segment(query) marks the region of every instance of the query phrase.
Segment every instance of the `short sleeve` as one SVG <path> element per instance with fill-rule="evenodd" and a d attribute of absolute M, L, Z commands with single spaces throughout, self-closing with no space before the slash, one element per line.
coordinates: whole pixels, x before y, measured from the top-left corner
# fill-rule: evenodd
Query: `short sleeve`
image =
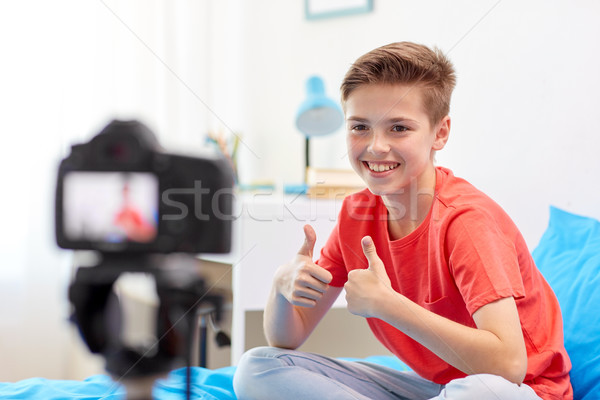
<path fill-rule="evenodd" d="M 519 263 L 519 256 L 516 246 L 516 237 L 518 231 L 511 220 L 507 217 L 473 209 L 469 209 L 457 212 L 449 224 L 446 236 L 446 249 L 448 253 L 449 267 L 459 290 L 471 315 L 482 306 L 499 299 L 507 297 L 521 298 L 525 296 L 524 286 Z"/>

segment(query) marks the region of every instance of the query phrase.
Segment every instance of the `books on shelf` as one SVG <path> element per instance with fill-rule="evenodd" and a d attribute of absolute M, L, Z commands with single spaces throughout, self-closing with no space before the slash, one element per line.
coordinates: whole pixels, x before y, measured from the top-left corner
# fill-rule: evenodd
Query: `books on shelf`
<path fill-rule="evenodd" d="M 306 171 L 306 175 L 307 193 L 309 197 L 324 198 L 342 198 L 348 195 L 363 189 L 365 185 L 361 178 L 351 169 L 328 169 L 308 167 Z"/>

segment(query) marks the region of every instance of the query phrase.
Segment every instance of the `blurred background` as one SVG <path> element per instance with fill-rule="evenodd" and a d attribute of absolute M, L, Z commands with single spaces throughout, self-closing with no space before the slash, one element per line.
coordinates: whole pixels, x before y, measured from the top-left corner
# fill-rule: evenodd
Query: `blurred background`
<path fill-rule="evenodd" d="M 77 335 L 67 321 L 70 312 L 66 294 L 73 268 L 72 255 L 55 247 L 53 229 L 54 187 L 58 163 L 73 143 L 87 141 L 113 118 L 138 118 L 151 127 L 168 150 L 201 150 L 210 132 L 228 143 L 238 137 L 237 165 L 241 185 L 268 184 L 278 189 L 303 180 L 304 138 L 294 126 L 295 113 L 305 96 L 305 80 L 315 73 L 323 78 L 327 93 L 336 100 L 343 75 L 354 60 L 371 49 L 391 42 L 407 40 L 441 48 L 455 64 L 458 80 L 451 107 L 452 133 L 447 147 L 437 155 L 437 161 L 478 186 L 502 205 L 517 223 L 532 249 L 546 227 L 549 204 L 599 218 L 600 191 L 596 185 L 600 139 L 597 117 L 600 104 L 600 3 L 593 0 L 533 0 L 431 1 L 373 0 L 370 12 L 317 18 L 308 17 L 306 0 L 125 0 L 25 0 L 0 2 L 0 136 L 2 140 L 0 167 L 2 189 L 0 200 L 0 381 L 15 380 L 36 376 L 59 379 L 76 378 L 96 371 L 97 360 L 79 368 L 75 360 L 81 357 Z M 343 128 L 331 135 L 311 141 L 312 164 L 322 168 L 348 168 Z"/>

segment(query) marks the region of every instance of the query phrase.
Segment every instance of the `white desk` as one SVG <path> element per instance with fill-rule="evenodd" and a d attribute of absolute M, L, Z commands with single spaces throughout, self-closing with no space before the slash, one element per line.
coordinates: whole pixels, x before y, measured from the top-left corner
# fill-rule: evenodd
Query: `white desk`
<path fill-rule="evenodd" d="M 231 361 L 234 366 L 245 351 L 245 324 L 246 312 L 263 310 L 265 306 L 271 287 L 273 275 L 278 266 L 290 260 L 300 248 L 304 240 L 303 225 L 309 224 L 313 226 L 317 235 L 314 253 L 317 260 L 320 250 L 336 223 L 337 215 L 342 204 L 342 198 L 328 200 L 322 199 L 313 199 L 301 196 L 266 193 L 248 194 L 238 197 L 235 214 L 232 253 L 223 257 L 208 256 L 203 258 L 227 263 L 233 265 L 233 300 Z M 333 306 L 345 307 L 345 301 L 343 293 Z"/>

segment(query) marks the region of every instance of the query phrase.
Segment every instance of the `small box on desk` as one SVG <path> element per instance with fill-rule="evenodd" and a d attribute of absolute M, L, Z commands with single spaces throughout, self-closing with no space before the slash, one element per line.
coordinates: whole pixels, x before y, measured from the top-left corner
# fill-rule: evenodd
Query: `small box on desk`
<path fill-rule="evenodd" d="M 308 196 L 314 198 L 342 198 L 348 195 L 363 189 L 365 185 L 361 178 L 352 170 L 336 169 L 327 169 L 308 167 L 306 171 L 306 181 L 308 189 L 307 192 Z"/>

